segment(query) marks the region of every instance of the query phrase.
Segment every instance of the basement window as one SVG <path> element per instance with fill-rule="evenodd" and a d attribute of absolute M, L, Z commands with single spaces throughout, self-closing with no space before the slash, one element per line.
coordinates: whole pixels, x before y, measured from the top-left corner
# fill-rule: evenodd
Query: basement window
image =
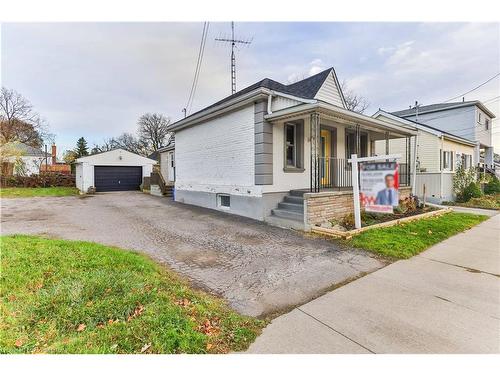
<path fill-rule="evenodd" d="M 224 194 L 218 194 L 217 196 L 218 202 L 218 206 L 222 208 L 229 209 L 230 207 L 230 195 Z"/>

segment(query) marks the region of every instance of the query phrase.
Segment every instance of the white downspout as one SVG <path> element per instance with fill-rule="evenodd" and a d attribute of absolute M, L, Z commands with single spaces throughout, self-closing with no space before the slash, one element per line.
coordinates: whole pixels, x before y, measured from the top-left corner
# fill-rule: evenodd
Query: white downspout
<path fill-rule="evenodd" d="M 418 130 L 415 136 L 414 144 L 413 163 L 413 170 L 412 172 L 413 176 L 411 189 L 412 187 L 412 195 L 416 195 L 416 162 L 418 158 L 418 150 L 419 146 L 418 141 Z M 410 150 L 411 148 L 411 143 L 410 145 Z"/>
<path fill-rule="evenodd" d="M 440 162 L 440 199 L 442 202 L 443 198 L 443 188 L 444 170 L 443 166 L 444 162 L 444 135 L 441 135 L 441 139 Z"/>
<path fill-rule="evenodd" d="M 272 114 L 272 94 L 270 94 L 268 95 L 267 108 L 267 113 L 268 115 Z"/>

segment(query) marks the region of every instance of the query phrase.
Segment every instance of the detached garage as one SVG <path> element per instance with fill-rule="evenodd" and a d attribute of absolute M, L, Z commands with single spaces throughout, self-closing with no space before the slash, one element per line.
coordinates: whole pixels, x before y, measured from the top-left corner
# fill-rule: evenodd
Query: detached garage
<path fill-rule="evenodd" d="M 76 186 L 81 192 L 86 193 L 90 187 L 94 187 L 97 192 L 139 190 L 144 177 L 149 177 L 152 171 L 152 166 L 158 162 L 151 159 L 130 152 L 122 149 L 114 150 L 93 155 L 76 159 Z"/>

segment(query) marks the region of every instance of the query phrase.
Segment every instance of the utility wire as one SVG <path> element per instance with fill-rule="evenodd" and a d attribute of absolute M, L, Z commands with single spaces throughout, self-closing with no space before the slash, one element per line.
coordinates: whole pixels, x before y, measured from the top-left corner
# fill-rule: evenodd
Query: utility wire
<path fill-rule="evenodd" d="M 443 102 L 445 103 L 459 98 L 464 96 L 469 93 L 470 93 L 483 86 L 486 84 L 499 76 L 500 76 L 500 73 L 497 73 L 497 74 L 492 77 L 491 77 L 486 81 L 477 86 L 470 90 L 462 94 L 452 98 L 445 101 Z"/>
<path fill-rule="evenodd" d="M 209 22 L 205 22 L 203 26 L 202 36 L 201 39 L 198 54 L 196 66 L 192 84 L 189 96 L 187 103 L 185 107 L 186 114 L 190 112 L 194 99 L 196 93 L 197 85 L 202 64 L 205 46 L 208 33 L 209 26 Z"/>

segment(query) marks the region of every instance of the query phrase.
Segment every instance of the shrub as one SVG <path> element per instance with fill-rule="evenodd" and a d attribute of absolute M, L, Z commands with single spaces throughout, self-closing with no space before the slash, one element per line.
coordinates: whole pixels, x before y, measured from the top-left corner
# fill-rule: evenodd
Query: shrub
<path fill-rule="evenodd" d="M 477 172 L 475 168 L 466 169 L 463 165 L 459 165 L 453 177 L 453 189 L 458 201 L 465 201 L 467 200 L 462 200 L 464 195 L 465 190 L 472 184 L 476 183 L 477 179 Z"/>
<path fill-rule="evenodd" d="M 500 193 L 500 181 L 495 175 L 484 187 L 484 193 L 488 195 L 491 195 Z"/>
<path fill-rule="evenodd" d="M 75 187 L 75 175 L 70 175 L 58 173 L 42 173 L 38 175 L 26 176 L 1 176 L 1 186 L 4 187 Z"/>
<path fill-rule="evenodd" d="M 460 202 L 467 202 L 472 198 L 479 198 L 482 196 L 482 192 L 480 188 L 478 183 L 474 182 L 473 182 L 463 189 L 463 191 L 458 195 L 457 196 L 457 201 Z"/>

